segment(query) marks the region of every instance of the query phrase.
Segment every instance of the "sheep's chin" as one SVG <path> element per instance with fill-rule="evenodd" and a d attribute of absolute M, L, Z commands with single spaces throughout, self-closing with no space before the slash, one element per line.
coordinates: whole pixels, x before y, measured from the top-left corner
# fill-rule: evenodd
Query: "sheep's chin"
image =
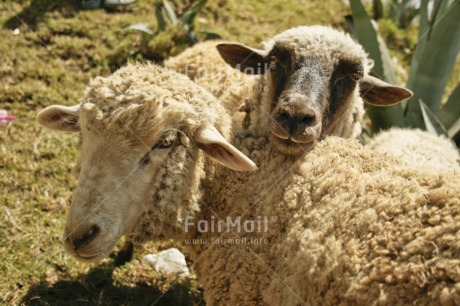
<path fill-rule="evenodd" d="M 295 142 L 290 139 L 283 139 L 276 136 L 271 132 L 269 135 L 269 140 L 273 147 L 279 152 L 286 155 L 295 156 L 299 156 L 303 154 L 307 153 L 313 149 L 316 143 L 316 139 L 314 139 L 310 142 L 306 143 L 299 143 Z"/>
<path fill-rule="evenodd" d="M 78 261 L 85 263 L 93 263 L 98 262 L 103 259 L 106 255 L 105 253 L 99 255 L 86 257 L 87 256 L 81 256 L 77 254 L 73 253 L 72 256 L 74 258 Z"/>

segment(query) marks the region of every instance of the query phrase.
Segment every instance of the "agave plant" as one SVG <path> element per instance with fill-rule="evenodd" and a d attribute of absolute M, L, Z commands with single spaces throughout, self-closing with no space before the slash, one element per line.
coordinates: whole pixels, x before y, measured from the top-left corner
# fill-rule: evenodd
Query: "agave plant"
<path fill-rule="evenodd" d="M 405 28 L 419 15 L 420 11 L 420 0 L 373 0 L 373 17 L 377 20 L 381 18 L 387 18 L 391 20 L 401 28 Z"/>
<path fill-rule="evenodd" d="M 456 140 L 457 145 L 460 141 L 460 86 L 458 82 L 445 104 L 441 105 L 442 98 L 445 94 L 445 89 L 454 67 L 460 48 L 460 0 L 421 0 L 420 7 L 420 21 L 418 41 L 411 64 L 409 76 L 406 86 L 414 92 L 414 96 L 407 102 L 387 108 L 369 107 L 368 112 L 371 118 L 373 132 L 393 126 L 421 128 L 437 134 L 444 134 Z M 390 58 L 386 45 L 377 32 L 365 10 L 360 0 L 350 0 L 353 17 L 353 24 L 354 28 L 352 32 L 374 60 L 375 64 L 373 71 L 377 76 L 391 83 L 395 81 Z M 429 14 L 429 5 L 434 6 Z"/>
<path fill-rule="evenodd" d="M 162 6 L 156 5 L 155 8 L 155 12 L 158 28 L 158 32 L 154 32 L 149 26 L 143 23 L 138 23 L 130 25 L 128 28 L 140 31 L 148 35 L 152 36 L 167 29 L 168 20 L 175 27 L 181 28 L 186 34 L 192 44 L 198 42 L 198 36 L 194 29 L 194 21 L 196 17 L 206 4 L 208 0 L 198 0 L 187 10 L 179 17 L 177 15 L 169 1 L 163 0 L 162 2 Z M 204 40 L 211 39 L 220 38 L 219 34 L 207 31 L 201 31 L 199 32 L 204 38 Z"/>

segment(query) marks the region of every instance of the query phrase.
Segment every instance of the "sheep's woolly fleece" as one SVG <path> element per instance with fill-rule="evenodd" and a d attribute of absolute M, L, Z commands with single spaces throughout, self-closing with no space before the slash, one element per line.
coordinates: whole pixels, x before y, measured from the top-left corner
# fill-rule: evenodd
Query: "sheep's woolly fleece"
<path fill-rule="evenodd" d="M 207 90 L 220 100 L 228 111 L 231 113 L 237 112 L 243 102 L 241 99 L 248 94 L 257 78 L 243 73 L 230 67 L 221 57 L 217 50 L 216 46 L 224 41 L 213 40 L 199 43 L 187 49 L 182 53 L 165 61 L 164 66 L 179 73 L 187 75 L 193 81 Z"/>
<path fill-rule="evenodd" d="M 168 117 L 168 123 L 173 124 L 198 126 L 201 121 L 205 120 L 223 130 L 224 136 L 228 135 L 230 122 L 224 114 L 225 110 L 217 104 L 215 98 L 199 86 L 192 86 L 187 78 L 167 70 L 151 64 L 143 65 L 128 65 L 114 72 L 109 78 L 97 77 L 92 80 L 86 90 L 84 97 L 80 100 L 80 104 L 90 103 L 94 105 L 94 116 L 90 116 L 91 122 L 103 124 L 105 130 L 112 130 L 118 133 L 125 133 L 136 132 L 139 137 L 152 131 L 152 125 L 158 125 L 159 118 L 153 118 L 160 110 L 168 107 L 172 110 L 176 108 L 182 111 L 172 111 L 172 116 Z M 195 121 L 188 122 L 188 117 L 193 117 Z M 178 88 L 185 88 L 179 91 Z M 180 106 L 174 107 L 177 103 Z"/>
<path fill-rule="evenodd" d="M 333 137 L 326 139 L 307 155 L 297 159 L 285 156 L 273 151 L 267 138 L 242 134 L 235 137 L 235 144 L 259 165 L 260 171 L 253 173 L 238 173 L 222 168 L 217 168 L 217 173 L 200 160 L 175 156 L 159 172 L 153 184 L 155 202 L 138 223 L 137 239 L 176 239 L 181 245 L 185 238 L 207 239 L 207 243 L 184 245 L 184 250 L 196 264 L 196 268 L 208 304 L 261 305 L 306 305 L 436 304 L 453 305 L 460 297 L 460 198 L 460 178 L 458 174 L 441 174 L 400 166 L 398 161 L 389 156 L 364 148 L 357 143 Z M 163 88 L 151 89 L 143 79 L 156 76 L 156 67 L 141 68 L 127 67 L 116 73 L 110 82 L 96 79 L 85 98 L 90 100 L 92 91 L 107 95 L 107 102 L 98 102 L 100 109 L 113 106 L 133 108 L 123 101 L 144 101 L 140 92 L 152 93 L 165 92 L 165 101 L 181 84 L 181 78 L 165 72 Z M 156 118 L 159 107 L 152 107 L 147 114 L 135 111 L 131 118 L 130 127 L 136 127 L 135 121 L 139 120 L 147 136 L 156 128 L 183 126 L 187 112 L 195 118 L 211 116 L 215 124 L 220 123 L 210 111 L 194 114 L 194 108 L 214 107 L 201 100 L 208 94 L 197 89 L 169 102 L 180 120 L 173 116 L 155 122 L 159 125 L 151 126 L 140 117 Z M 267 232 L 200 233 L 195 230 L 184 234 L 183 219 L 188 216 L 207 221 L 241 217 L 242 222 L 268 216 Z M 260 243 L 232 244 L 230 239 L 256 239 Z M 128 94 L 143 84 L 147 87 L 132 95 Z M 137 86 L 119 85 L 117 80 L 130 83 Z M 125 98 L 116 98 L 114 91 L 121 93 Z M 187 172 L 178 176 L 178 171 Z M 132 111 L 120 112 L 127 115 Z M 186 103 L 176 103 L 177 99 Z"/>
<path fill-rule="evenodd" d="M 410 165 L 430 169 L 436 169 L 446 171 L 455 171 L 460 172 L 460 156 L 457 148 L 454 143 L 445 137 L 441 136 L 435 136 L 423 131 L 416 129 L 403 129 L 394 128 L 380 133 L 374 137 L 372 141 L 368 144 L 369 147 L 378 151 L 391 154 L 396 157 L 402 163 L 406 163 Z"/>
<path fill-rule="evenodd" d="M 197 234 L 191 237 L 202 239 L 194 246 L 197 273 L 204 289 L 207 303 L 211 305 L 382 305 L 433 304 L 454 305 L 460 298 L 460 174 L 443 174 L 406 167 L 390 156 L 368 149 L 354 141 L 331 137 L 321 142 L 308 154 L 296 160 L 273 151 L 266 138 L 236 137 L 236 145 L 259 165 L 259 171 L 254 173 L 237 173 L 222 169 L 214 180 L 207 182 L 207 200 L 201 207 L 200 219 L 209 220 L 213 217 L 224 219 L 229 216 L 234 220 L 240 215 L 242 222 L 268 216 L 268 232 L 241 232 Z M 237 243 L 242 239 L 254 239 L 257 243 Z"/>

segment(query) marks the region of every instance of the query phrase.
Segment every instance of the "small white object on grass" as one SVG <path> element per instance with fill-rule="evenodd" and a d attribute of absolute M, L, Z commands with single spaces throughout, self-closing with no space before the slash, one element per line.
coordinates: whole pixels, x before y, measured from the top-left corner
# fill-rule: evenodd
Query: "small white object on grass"
<path fill-rule="evenodd" d="M 176 248 L 170 248 L 162 251 L 157 254 L 148 254 L 144 256 L 144 260 L 152 266 L 156 272 L 166 274 L 176 274 L 185 277 L 189 276 L 190 273 L 185 260 L 185 256 Z"/>

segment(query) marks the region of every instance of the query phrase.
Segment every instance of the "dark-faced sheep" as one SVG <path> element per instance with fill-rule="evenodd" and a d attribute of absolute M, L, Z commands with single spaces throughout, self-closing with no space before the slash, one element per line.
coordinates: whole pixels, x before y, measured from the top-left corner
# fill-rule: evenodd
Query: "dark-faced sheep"
<path fill-rule="evenodd" d="M 345 33 L 322 26 L 302 26 L 285 31 L 266 41 L 263 49 L 257 49 L 234 43 L 206 43 L 193 47 L 182 54 L 165 62 L 166 66 L 179 72 L 188 74 L 195 82 L 214 93 L 228 110 L 233 111 L 242 105 L 241 110 L 248 114 L 242 124 L 260 130 L 262 135 L 268 133 L 270 141 L 277 150 L 287 155 L 299 155 L 311 149 L 317 141 L 329 135 L 355 139 L 361 132 L 361 126 L 364 113 L 363 101 L 377 106 L 388 106 L 410 97 L 412 93 L 407 89 L 384 82 L 370 75 L 373 62 L 361 46 Z M 245 74 L 250 76 L 229 72 L 223 61 Z M 217 49 L 224 60 L 220 59 L 213 47 Z"/>

